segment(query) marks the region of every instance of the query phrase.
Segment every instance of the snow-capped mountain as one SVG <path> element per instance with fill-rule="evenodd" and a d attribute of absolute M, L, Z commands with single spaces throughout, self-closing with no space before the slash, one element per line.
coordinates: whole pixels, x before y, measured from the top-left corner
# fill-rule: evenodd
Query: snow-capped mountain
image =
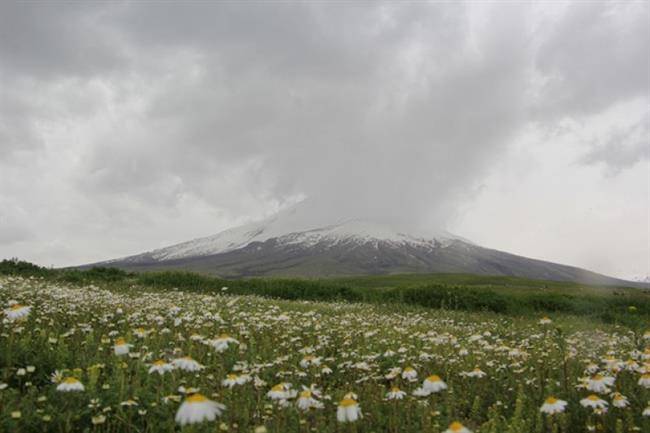
<path fill-rule="evenodd" d="M 201 238 L 140 254 L 97 264 L 133 270 L 178 269 L 197 271 L 227 277 L 260 276 L 319 276 L 442 272 L 516 276 L 542 279 L 574 281 L 597 284 L 620 285 L 629 283 L 582 269 L 523 257 L 479 246 L 465 239 L 442 230 L 416 233 L 397 229 L 392 225 L 361 219 L 342 219 L 330 221 L 306 213 L 304 207 L 296 206 L 261 221 L 227 230 L 212 236 Z"/>

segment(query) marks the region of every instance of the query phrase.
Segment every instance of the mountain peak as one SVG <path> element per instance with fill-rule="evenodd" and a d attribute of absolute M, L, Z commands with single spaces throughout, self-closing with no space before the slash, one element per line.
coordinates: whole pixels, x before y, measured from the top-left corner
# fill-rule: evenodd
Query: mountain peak
<path fill-rule="evenodd" d="M 265 219 L 223 231 L 217 234 L 154 250 L 144 254 L 157 261 L 173 260 L 219 254 L 239 249 L 256 242 L 262 242 L 276 238 L 281 245 L 303 243 L 308 246 L 324 242 L 339 243 L 344 240 L 362 242 L 378 242 L 427 244 L 444 243 L 454 240 L 468 241 L 442 230 L 430 234 L 406 232 L 386 223 L 381 223 L 361 218 L 339 219 L 332 221 L 320 216 L 311 214 L 301 206 L 293 206 Z"/>

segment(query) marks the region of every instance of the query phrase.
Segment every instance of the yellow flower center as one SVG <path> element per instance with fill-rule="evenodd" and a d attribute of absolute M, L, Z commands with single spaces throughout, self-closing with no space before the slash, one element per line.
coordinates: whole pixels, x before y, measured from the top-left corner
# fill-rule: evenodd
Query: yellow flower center
<path fill-rule="evenodd" d="M 351 407 L 357 405 L 357 402 L 354 400 L 349 398 L 345 398 L 340 402 L 340 406 L 345 407 Z"/>
<path fill-rule="evenodd" d="M 117 338 L 115 344 L 118 346 L 127 344 L 126 343 L 126 342 L 124 338 Z"/>
<path fill-rule="evenodd" d="M 411 367 L 406 367 L 404 370 L 405 373 L 412 372 L 415 370 Z"/>
<path fill-rule="evenodd" d="M 166 364 L 166 362 L 162 360 L 156 360 L 153 364 L 157 366 L 161 366 Z"/>
<path fill-rule="evenodd" d="M 189 403 L 202 403 L 208 401 L 206 397 L 201 394 L 197 393 L 195 393 L 188 397 L 187 397 L 186 401 Z"/>
<path fill-rule="evenodd" d="M 464 427 L 460 422 L 456 421 L 455 421 L 450 424 L 449 429 L 450 430 L 453 432 L 461 432 Z"/>
<path fill-rule="evenodd" d="M 220 334 L 222 335 L 218 335 L 220 336 L 217 338 L 221 340 L 230 338 L 228 334 L 224 333 Z"/>
<path fill-rule="evenodd" d="M 69 377 L 64 380 L 64 382 L 67 384 L 75 384 L 79 382 L 76 378 L 72 377 Z"/>
<path fill-rule="evenodd" d="M 441 378 L 437 375 L 431 375 L 425 379 L 429 382 L 436 382 L 441 381 Z"/>
<path fill-rule="evenodd" d="M 592 380 L 594 380 L 599 381 L 603 379 L 603 376 L 601 374 L 597 374 L 593 376 Z"/>
<path fill-rule="evenodd" d="M 552 397 L 548 397 L 545 402 L 548 404 L 554 404 L 558 401 L 557 400 L 555 397 L 551 396 Z"/>
<path fill-rule="evenodd" d="M 238 376 L 235 374 L 228 374 L 227 377 L 227 379 L 234 380 L 236 380 Z"/>
<path fill-rule="evenodd" d="M 391 390 L 391 392 L 396 393 L 400 392 L 400 388 L 399 388 L 395 386 L 396 387 L 392 387 Z"/>
<path fill-rule="evenodd" d="M 311 398 L 312 394 L 311 391 L 307 390 L 300 392 L 300 397 L 303 398 Z"/>
<path fill-rule="evenodd" d="M 590 395 L 586 398 L 592 401 L 598 401 L 599 399 L 599 397 L 597 395 L 594 394 Z"/>
<path fill-rule="evenodd" d="M 274 386 L 273 386 L 271 390 L 277 392 L 284 391 L 284 386 L 283 384 L 279 384 Z"/>
<path fill-rule="evenodd" d="M 19 304 L 15 304 L 10 307 L 10 309 L 13 311 L 15 311 L 23 308 L 23 305 Z"/>

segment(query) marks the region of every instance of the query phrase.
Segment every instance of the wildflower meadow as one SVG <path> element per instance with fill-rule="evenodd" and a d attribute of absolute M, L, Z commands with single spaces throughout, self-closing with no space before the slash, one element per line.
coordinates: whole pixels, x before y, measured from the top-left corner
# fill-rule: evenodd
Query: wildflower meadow
<path fill-rule="evenodd" d="M 426 308 L 409 305 L 275 300 L 251 295 L 230 295 L 226 287 L 213 294 L 106 284 L 69 284 L 38 277 L 1 276 L 0 301 L 3 306 L 0 339 L 0 432 L 175 432 L 443 432 L 447 433 L 610 432 L 650 432 L 650 332 L 558 314 L 520 316 Z"/>

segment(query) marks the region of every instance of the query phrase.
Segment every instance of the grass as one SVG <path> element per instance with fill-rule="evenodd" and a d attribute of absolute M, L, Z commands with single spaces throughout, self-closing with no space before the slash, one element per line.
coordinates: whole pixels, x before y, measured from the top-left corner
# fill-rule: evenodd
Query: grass
<path fill-rule="evenodd" d="M 0 325 L 0 432 L 180 432 L 358 433 L 369 432 L 444 433 L 452 422 L 459 422 L 475 433 L 565 433 L 650 431 L 650 418 L 642 415 L 650 397 L 650 391 L 639 383 L 645 355 L 650 359 L 650 336 L 617 323 L 606 324 L 585 313 L 579 316 L 544 310 L 554 305 L 530 306 L 541 310 L 531 314 L 499 313 L 482 305 L 492 305 L 477 287 L 461 286 L 458 301 L 439 309 L 435 290 L 419 281 L 411 285 L 383 285 L 375 298 L 364 298 L 374 286 L 362 287 L 350 281 L 319 281 L 275 280 L 225 281 L 184 273 L 130 274 L 105 268 L 88 271 L 50 270 L 17 263 L 0 265 L 0 303 L 5 310 Z M 174 419 L 190 393 L 198 392 L 227 407 L 217 419 L 181 427 Z M 302 411 L 298 406 L 298 396 L 288 391 L 284 400 L 273 400 L 267 393 L 279 383 L 291 383 L 290 391 L 311 388 L 321 407 Z M 155 359 L 170 363 L 188 355 L 204 367 L 194 373 L 177 367 L 164 375 L 148 372 Z M 338 406 L 348 393 L 353 393 L 364 417 L 350 424 L 337 421 Z M 585 390 L 584 380 L 596 372 L 616 380 L 608 392 Z M 445 381 L 447 389 L 422 397 L 414 393 L 431 373 Z M 566 412 L 550 416 L 539 412 L 544 400 L 553 395 L 567 402 Z M 603 413 L 581 406 L 581 401 L 591 393 L 608 402 L 610 409 Z M 57 389 L 66 377 L 74 377 L 83 384 L 83 392 L 63 392 Z M 7 306 L 15 302 L 31 308 L 27 317 L 10 320 Z M 626 408 L 614 408 L 612 390 L 623 394 L 629 403 Z M 387 400 L 387 392 L 396 386 L 406 393 L 402 400 Z M 237 340 L 224 348 L 214 343 L 225 333 Z M 121 338 L 129 345 L 129 354 L 116 355 L 115 348 Z M 223 381 L 229 373 L 245 380 L 230 388 Z M 418 373 L 412 381 L 402 373 L 409 366 Z M 514 296 L 511 291 L 491 287 L 495 294 Z M 551 324 L 538 323 L 543 313 L 551 316 Z M 389 293 L 403 296 L 386 301 Z M 479 368 L 484 377 L 470 376 Z M 264 293 L 262 297 L 243 293 Z"/>
<path fill-rule="evenodd" d="M 94 268 L 87 270 L 42 268 L 26 262 L 4 260 L 0 265 L 0 274 L 47 278 L 67 283 L 84 284 L 98 284 L 107 283 L 126 286 L 135 284 L 162 290 L 176 289 L 206 293 L 218 293 L 226 286 L 231 294 L 254 295 L 286 300 L 339 301 L 417 306 L 427 308 L 470 311 L 487 311 L 517 316 L 533 314 L 559 313 L 584 316 L 599 322 L 622 324 L 639 331 L 650 319 L 650 291 L 636 288 L 591 286 L 568 282 L 534 280 L 512 277 L 457 274 L 430 274 L 370 276 L 324 279 L 285 279 L 263 278 L 228 280 L 190 272 L 172 271 L 141 273 L 130 273 L 112 268 Z"/>

